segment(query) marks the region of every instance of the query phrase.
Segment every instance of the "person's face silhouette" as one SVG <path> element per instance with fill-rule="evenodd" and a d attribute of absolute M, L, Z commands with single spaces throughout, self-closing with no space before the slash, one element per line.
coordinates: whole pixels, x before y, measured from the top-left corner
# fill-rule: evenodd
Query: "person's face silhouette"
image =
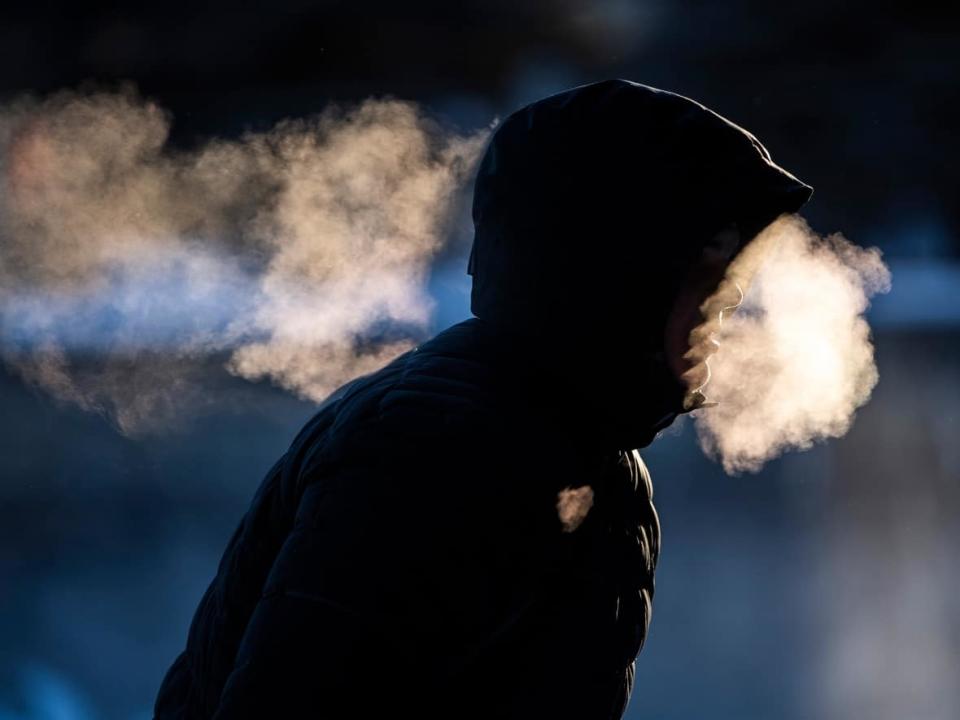
<path fill-rule="evenodd" d="M 723 309 L 737 305 L 743 296 L 724 298 L 721 302 L 711 303 L 708 309 L 710 317 L 705 317 L 700 308 L 718 289 L 727 269 L 741 242 L 741 235 L 737 226 L 731 223 L 716 234 L 704 247 L 695 265 L 691 268 L 671 310 L 665 329 L 664 345 L 669 367 L 676 378 L 684 382 L 693 389 L 706 380 L 706 358 L 717 350 L 719 346 L 712 336 L 712 332 L 698 332 L 694 337 L 690 334 L 699 327 L 714 329 Z"/>

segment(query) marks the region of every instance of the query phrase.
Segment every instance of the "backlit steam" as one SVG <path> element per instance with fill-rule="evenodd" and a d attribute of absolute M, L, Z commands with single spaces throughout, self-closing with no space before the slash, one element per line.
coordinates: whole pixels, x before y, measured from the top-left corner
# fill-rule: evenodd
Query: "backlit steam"
<path fill-rule="evenodd" d="M 789 449 L 806 449 L 818 440 L 845 435 L 857 409 L 866 403 L 878 379 L 869 328 L 863 315 L 873 294 L 890 290 L 890 275 L 876 248 L 861 249 L 837 234 L 819 237 L 798 214 L 784 214 L 764 229 L 733 262 L 716 293 L 701 308 L 706 320 L 691 336 L 692 344 L 713 333 L 721 348 L 709 360 L 709 377 L 704 388 L 703 372 L 691 372 L 688 381 L 692 390 L 699 388 L 719 405 L 694 411 L 700 442 L 707 453 L 720 458 L 727 472 L 757 471 L 763 463 Z M 742 304 L 733 315 L 728 309 L 720 322 L 720 309 L 738 304 L 738 286 L 747 291 Z"/>
<path fill-rule="evenodd" d="M 110 415 L 125 432 L 161 426 L 187 402 L 202 400 L 204 393 L 192 378 L 204 358 L 221 357 L 231 372 L 250 379 L 267 377 L 307 398 L 319 400 L 348 378 L 371 371 L 410 346 L 429 320 L 433 304 L 423 288 L 430 261 L 442 244 L 453 202 L 481 149 L 486 131 L 464 136 L 441 128 L 410 102 L 371 99 L 352 108 L 332 107 L 318 117 L 283 122 L 267 133 L 249 133 L 234 141 L 214 140 L 188 153 L 168 147 L 169 115 L 129 90 L 85 95 L 66 91 L 44 99 L 24 99 L 0 108 L 0 356 L 14 371 L 64 400 Z"/>

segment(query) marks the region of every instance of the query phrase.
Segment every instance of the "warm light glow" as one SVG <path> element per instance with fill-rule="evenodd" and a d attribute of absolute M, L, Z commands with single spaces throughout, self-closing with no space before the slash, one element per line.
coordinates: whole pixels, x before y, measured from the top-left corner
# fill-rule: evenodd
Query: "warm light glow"
<path fill-rule="evenodd" d="M 572 532 L 577 529 L 586 517 L 593 504 L 594 494 L 591 486 L 586 485 L 581 487 L 563 489 L 558 494 L 557 507 L 558 515 L 563 527 L 563 532 Z"/>

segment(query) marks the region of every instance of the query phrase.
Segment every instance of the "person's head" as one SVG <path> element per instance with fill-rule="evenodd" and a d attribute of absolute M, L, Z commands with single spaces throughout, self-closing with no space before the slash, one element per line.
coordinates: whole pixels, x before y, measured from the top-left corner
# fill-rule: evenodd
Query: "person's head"
<path fill-rule="evenodd" d="M 772 162 L 768 152 L 753 135 L 688 97 L 624 80 L 611 80 L 578 87 L 540 100 L 510 115 L 495 131 L 478 170 L 473 207 L 475 234 L 468 270 L 473 278 L 471 309 L 473 314 L 530 347 L 539 348 L 544 358 L 600 406 L 612 395 L 649 405 L 657 411 L 682 408 L 685 335 L 698 314 L 699 301 L 717 285 L 728 258 L 781 213 L 796 211 L 812 196 L 812 188 Z"/>

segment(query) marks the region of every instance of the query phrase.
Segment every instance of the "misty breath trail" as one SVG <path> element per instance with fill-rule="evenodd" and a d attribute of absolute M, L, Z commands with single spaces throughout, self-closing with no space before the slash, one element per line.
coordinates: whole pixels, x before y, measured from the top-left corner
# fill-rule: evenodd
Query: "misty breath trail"
<path fill-rule="evenodd" d="M 188 153 L 167 146 L 171 117 L 130 90 L 116 93 L 61 92 L 44 99 L 25 98 L 0 108 L 0 358 L 20 376 L 65 401 L 109 416 L 124 433 L 159 429 L 204 395 L 198 369 L 202 360 L 225 355 L 228 371 L 249 379 L 267 378 L 303 397 L 318 401 L 349 378 L 371 371 L 412 346 L 429 322 L 434 303 L 424 289 L 430 262 L 444 242 L 453 203 L 477 159 L 488 130 L 462 135 L 441 127 L 410 102 L 371 99 L 352 107 L 332 106 L 316 117 L 283 121 L 266 133 L 248 133 L 235 140 L 215 139 Z"/>
<path fill-rule="evenodd" d="M 721 460 L 726 472 L 756 471 L 768 460 L 790 449 L 806 449 L 818 440 L 845 435 L 857 409 L 867 402 L 878 380 L 870 329 L 864 317 L 871 295 L 890 290 L 890 274 L 877 248 L 862 249 L 836 233 L 820 238 L 799 214 L 784 214 L 769 225 L 750 242 L 730 266 L 723 282 L 701 308 L 706 320 L 693 334 L 712 333 L 721 348 L 709 361 L 709 380 L 698 387 L 719 404 L 693 412 L 701 445 L 708 454 Z M 734 302 L 740 287 L 746 290 L 742 304 Z M 719 321 L 719 309 L 728 308 Z M 739 305 L 731 315 L 729 307 Z"/>
<path fill-rule="evenodd" d="M 303 397 L 319 401 L 348 379 L 374 370 L 412 346 L 428 325 L 434 305 L 425 287 L 431 261 L 444 244 L 454 203 L 477 161 L 489 131 L 459 134 L 439 126 L 412 103 L 388 99 L 331 107 L 316 117 L 283 121 L 268 132 L 211 140 L 192 152 L 177 151 L 167 144 L 171 117 L 155 104 L 128 92 L 85 94 L 62 92 L 43 99 L 25 98 L 0 108 L 0 359 L 24 379 L 66 402 L 109 416 L 124 433 L 163 429 L 188 406 L 208 402 L 201 375 L 202 362 L 223 357 L 228 371 L 248 379 L 267 378 Z M 890 277 L 877 249 L 862 250 L 837 234 L 821 238 L 797 215 L 784 215 L 761 232 L 737 258 L 717 292 L 701 308 L 708 320 L 693 333 L 710 334 L 722 345 L 694 386 L 720 404 L 693 412 L 702 446 L 730 472 L 755 469 L 780 452 L 844 434 L 878 380 L 869 328 L 863 316 L 872 294 L 889 290 Z M 739 287 L 747 292 L 735 313 L 717 311 L 740 303 Z"/>

